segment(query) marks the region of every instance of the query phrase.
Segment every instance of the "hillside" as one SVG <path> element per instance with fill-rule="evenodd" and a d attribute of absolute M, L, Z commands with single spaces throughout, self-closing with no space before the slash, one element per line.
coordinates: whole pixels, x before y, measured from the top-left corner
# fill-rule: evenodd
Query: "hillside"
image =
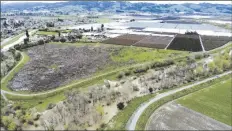
<path fill-rule="evenodd" d="M 15 10 L 21 11 L 26 10 L 34 11 L 43 10 L 49 10 L 52 12 L 63 11 L 63 13 L 74 12 L 72 13 L 77 13 L 89 11 L 108 12 L 141 12 L 162 13 L 176 13 L 183 12 L 191 14 L 195 13 L 206 14 L 211 14 L 213 13 L 214 15 L 221 14 L 230 14 L 232 13 L 232 9 L 231 5 L 215 4 L 206 3 L 196 4 L 189 3 L 183 4 L 163 4 L 145 3 L 141 3 L 119 2 L 114 2 L 106 1 L 108 2 L 98 1 L 89 1 L 85 2 L 81 1 L 67 1 L 69 2 L 47 3 L 35 3 L 37 2 L 29 3 L 10 3 L 12 4 L 2 3 L 1 6 L 1 11 L 4 12 Z"/>

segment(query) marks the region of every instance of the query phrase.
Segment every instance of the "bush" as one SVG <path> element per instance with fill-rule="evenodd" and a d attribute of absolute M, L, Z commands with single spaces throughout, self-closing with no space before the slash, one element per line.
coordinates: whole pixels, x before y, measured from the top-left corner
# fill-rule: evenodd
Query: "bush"
<path fill-rule="evenodd" d="M 137 68 L 132 72 L 137 73 L 143 73 L 148 72 L 146 71 L 150 68 L 147 66 L 142 66 L 144 67 Z"/>
<path fill-rule="evenodd" d="M 126 72 L 125 70 L 125 76 L 127 76 L 131 75 L 131 70 L 127 70 Z"/>
<path fill-rule="evenodd" d="M 199 59 L 198 60 L 203 58 L 203 54 L 199 53 L 195 55 L 195 59 Z"/>
<path fill-rule="evenodd" d="M 28 123 L 29 125 L 33 125 L 35 123 L 31 120 L 29 120 Z"/>
<path fill-rule="evenodd" d="M 47 109 L 51 109 L 56 106 L 54 105 L 56 104 L 50 103 L 47 108 Z"/>
<path fill-rule="evenodd" d="M 124 72 L 120 72 L 118 76 L 116 77 L 119 79 L 124 78 L 122 77 L 126 74 Z"/>
<path fill-rule="evenodd" d="M 123 110 L 124 108 L 124 104 L 125 103 L 121 102 L 117 104 L 117 108 L 120 110 Z"/>
<path fill-rule="evenodd" d="M 139 89 L 137 85 L 133 85 L 133 91 L 139 91 Z"/>
<path fill-rule="evenodd" d="M 63 36 L 60 40 L 60 42 L 63 42 L 61 43 L 66 42 L 66 40 Z"/>
<path fill-rule="evenodd" d="M 38 42 L 39 45 L 41 45 L 45 43 L 43 39 L 40 39 Z"/>
<path fill-rule="evenodd" d="M 149 88 L 149 92 L 152 93 L 153 93 L 153 88 Z"/>
<path fill-rule="evenodd" d="M 105 122 L 104 124 L 103 122 L 100 126 L 101 128 L 105 128 L 106 126 Z"/>

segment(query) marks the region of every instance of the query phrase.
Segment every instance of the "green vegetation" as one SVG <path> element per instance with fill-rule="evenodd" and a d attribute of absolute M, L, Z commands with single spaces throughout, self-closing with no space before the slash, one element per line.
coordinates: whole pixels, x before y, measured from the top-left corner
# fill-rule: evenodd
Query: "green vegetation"
<path fill-rule="evenodd" d="M 40 35 L 57 35 L 58 33 L 59 32 L 51 31 L 39 31 L 35 34 Z"/>
<path fill-rule="evenodd" d="M 232 79 L 227 79 L 229 80 L 222 81 L 213 85 L 210 86 L 210 88 L 204 89 L 187 96 L 184 97 L 178 100 L 178 103 L 191 109 L 206 115 L 212 118 L 232 126 L 232 119 L 231 121 L 232 116 L 231 112 L 232 108 L 232 104 L 231 106 L 232 100 L 232 95 L 231 88 L 232 90 L 231 81 Z"/>
<path fill-rule="evenodd" d="M 167 58 L 172 58 L 178 55 L 182 54 L 182 56 L 187 54 L 189 53 L 181 51 L 167 50 L 158 50 L 149 48 L 131 47 L 125 47 L 115 54 L 113 52 L 111 55 L 112 60 L 116 62 L 124 62 L 133 61 L 137 63 L 140 62 L 150 61 L 159 60 Z"/>
<path fill-rule="evenodd" d="M 109 23 L 111 20 L 108 18 L 99 18 L 95 20 L 97 21 L 95 22 L 100 23 Z"/>
<path fill-rule="evenodd" d="M 208 87 L 217 83 L 223 80 L 227 80 L 230 79 L 231 75 L 230 73 L 229 75 L 225 76 L 224 77 L 213 80 L 210 81 L 196 86 L 191 88 L 185 89 L 172 95 L 165 97 L 161 99 L 156 102 L 155 102 L 145 109 L 145 110 L 140 117 L 136 124 L 136 130 L 144 130 L 147 122 L 150 117 L 156 109 L 157 109 L 164 104 L 171 101 L 186 95 L 197 91 Z"/>
<path fill-rule="evenodd" d="M 1 89 L 5 90 L 6 91 L 12 91 L 8 88 L 7 87 L 8 83 L 20 69 L 23 68 L 23 67 L 29 60 L 30 59 L 28 55 L 26 55 L 23 51 L 21 54 L 21 59 L 15 67 L 1 80 Z"/>

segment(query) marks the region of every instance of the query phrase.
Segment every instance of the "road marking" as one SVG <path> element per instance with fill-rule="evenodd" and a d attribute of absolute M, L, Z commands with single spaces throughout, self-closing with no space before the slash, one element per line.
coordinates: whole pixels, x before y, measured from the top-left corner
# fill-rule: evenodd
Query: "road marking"
<path fill-rule="evenodd" d="M 199 34 L 199 38 L 203 52 L 205 52 L 205 48 L 204 48 L 202 40 L 200 35 Z"/>

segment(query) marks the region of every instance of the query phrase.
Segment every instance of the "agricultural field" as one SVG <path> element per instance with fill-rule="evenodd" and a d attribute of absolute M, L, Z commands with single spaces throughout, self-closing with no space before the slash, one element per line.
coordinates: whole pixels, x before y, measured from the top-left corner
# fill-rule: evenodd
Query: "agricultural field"
<path fill-rule="evenodd" d="M 173 56 L 181 56 L 188 53 L 184 52 L 167 50 L 158 50 L 146 48 L 132 47 L 119 46 L 115 46 L 104 44 L 89 44 L 77 46 L 69 44 L 56 44 L 52 43 L 54 44 L 41 45 L 31 48 L 25 51 L 29 56 L 30 60 L 14 77 L 10 82 L 8 86 L 13 90 L 19 90 L 40 91 L 52 89 L 68 84 L 73 81 L 76 80 L 84 79 L 96 74 L 101 74 L 101 72 L 105 72 L 114 70 L 119 67 L 126 67 L 126 66 L 149 61 L 153 61 L 165 59 L 169 58 Z"/>
<path fill-rule="evenodd" d="M 124 45 L 128 46 L 132 45 L 146 37 L 148 36 L 144 35 L 140 35 L 126 34 L 127 35 L 122 35 L 115 38 L 111 38 L 107 40 L 103 41 L 103 43 L 109 44 Z"/>
<path fill-rule="evenodd" d="M 103 43 L 112 44 L 121 45 L 132 46 L 130 45 L 141 47 L 146 47 L 153 48 L 164 49 L 168 44 L 171 41 L 172 37 L 164 36 L 155 36 L 141 35 L 129 34 L 125 34 L 127 35 L 122 35 L 115 38 L 111 38 L 107 40 L 103 41 Z"/>
<path fill-rule="evenodd" d="M 204 115 L 189 109 L 180 105 L 175 102 L 171 102 L 162 106 L 155 111 L 150 118 L 149 121 L 146 126 L 146 130 L 229 130 L 230 128 L 231 127 L 223 123 L 217 121 Z"/>
<path fill-rule="evenodd" d="M 174 37 L 162 36 L 149 36 L 145 38 L 133 45 L 136 46 L 146 47 L 153 48 L 164 49 L 172 39 Z"/>
<path fill-rule="evenodd" d="M 191 35 L 181 34 L 177 34 L 176 36 L 170 44 L 167 49 L 179 50 L 190 51 L 202 51 L 202 49 L 199 38 L 199 35 Z"/>
<path fill-rule="evenodd" d="M 214 49 L 224 45 L 230 41 L 232 40 L 231 37 L 221 36 L 201 36 L 202 42 L 206 51 Z"/>
<path fill-rule="evenodd" d="M 188 108 L 208 116 L 216 120 L 226 124 L 232 126 L 232 119 L 231 121 L 232 116 L 231 112 L 232 108 L 231 102 L 232 103 L 231 81 L 232 79 L 228 79 L 223 81 L 222 81 L 213 85 L 209 88 L 201 90 L 197 92 L 182 98 L 178 100 L 178 103 Z"/>

